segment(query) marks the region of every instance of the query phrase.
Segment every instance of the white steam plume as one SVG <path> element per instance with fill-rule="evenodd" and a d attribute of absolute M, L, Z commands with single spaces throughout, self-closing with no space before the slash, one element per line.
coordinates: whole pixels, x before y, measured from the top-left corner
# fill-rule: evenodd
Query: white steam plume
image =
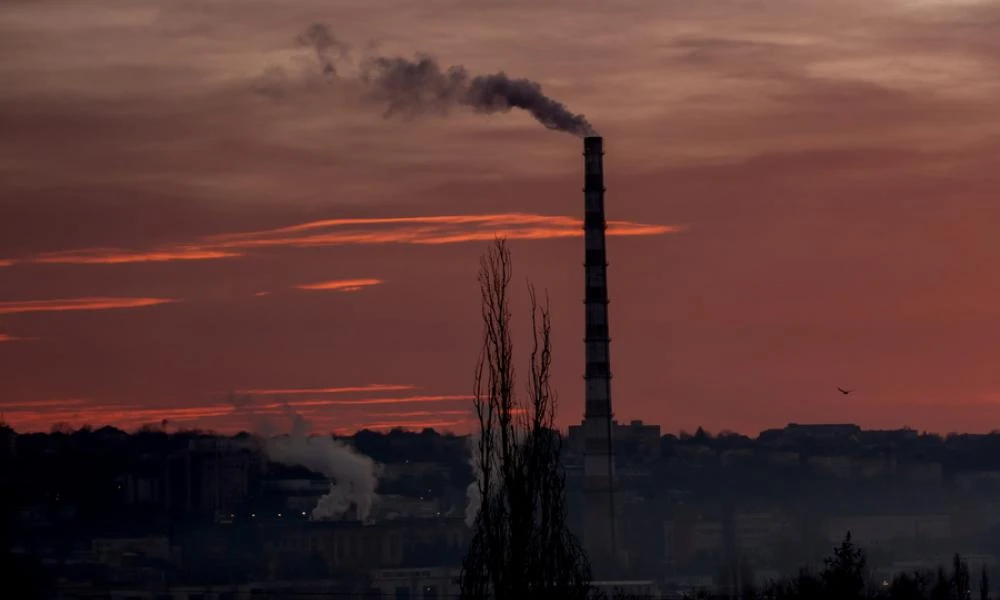
<path fill-rule="evenodd" d="M 320 498 L 312 513 L 312 518 L 318 520 L 332 520 L 349 516 L 352 508 L 356 511 L 353 516 L 364 521 L 370 513 L 377 485 L 376 466 L 373 460 L 328 435 L 308 437 L 294 434 L 273 438 L 266 445 L 269 457 L 275 462 L 288 465 L 298 465 L 326 476 L 331 480 L 329 492 Z"/>
<path fill-rule="evenodd" d="M 284 401 L 279 400 L 290 423 L 291 433 L 274 437 L 282 428 L 273 419 L 254 410 L 254 397 L 231 395 L 230 400 L 236 412 L 246 416 L 255 434 L 262 438 L 262 445 L 270 460 L 277 463 L 304 467 L 327 477 L 330 481 L 330 491 L 320 498 L 310 516 L 316 520 L 334 520 L 352 516 L 361 521 L 368 518 L 375 496 L 378 483 L 378 469 L 375 461 L 346 444 L 334 439 L 329 435 L 309 436 L 309 422 Z"/>
<path fill-rule="evenodd" d="M 479 486 L 482 479 L 482 470 L 478 460 L 478 451 L 479 433 L 468 436 L 467 441 L 469 448 L 469 463 L 472 468 L 474 476 L 466 491 L 466 498 L 467 502 L 465 512 L 465 522 L 467 526 L 472 527 L 480 509 L 482 501 Z"/>

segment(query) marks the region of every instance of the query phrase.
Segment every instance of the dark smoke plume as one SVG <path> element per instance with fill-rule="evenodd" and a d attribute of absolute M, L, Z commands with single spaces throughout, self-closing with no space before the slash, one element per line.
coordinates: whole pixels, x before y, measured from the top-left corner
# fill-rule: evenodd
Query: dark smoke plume
<path fill-rule="evenodd" d="M 350 46 L 335 38 L 326 26 L 321 24 L 312 24 L 298 39 L 299 43 L 312 48 L 324 74 L 331 75 L 336 75 L 335 60 L 346 57 Z M 331 56 L 331 52 L 336 52 L 336 56 Z"/>
<path fill-rule="evenodd" d="M 368 101 L 385 105 L 387 117 L 398 115 L 413 117 L 429 114 L 446 115 L 453 107 L 467 107 L 483 114 L 503 113 L 515 108 L 525 110 L 547 128 L 580 136 L 595 135 L 595 130 L 583 115 L 573 113 L 563 104 L 545 95 L 539 83 L 523 78 L 511 78 L 502 72 L 486 75 L 472 75 L 462 66 L 442 67 L 434 57 L 419 55 L 413 59 L 380 56 L 368 57 L 362 61 L 359 79 L 366 89 L 365 97 Z M 333 77 L 338 75 L 331 52 L 338 51 L 340 59 L 347 56 L 347 45 L 341 42 L 323 24 L 314 24 L 299 38 L 314 49 L 324 74 Z"/>

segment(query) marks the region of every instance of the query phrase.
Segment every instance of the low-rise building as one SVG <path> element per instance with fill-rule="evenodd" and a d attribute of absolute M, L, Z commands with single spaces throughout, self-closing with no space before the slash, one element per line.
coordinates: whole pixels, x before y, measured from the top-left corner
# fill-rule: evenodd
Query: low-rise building
<path fill-rule="evenodd" d="M 837 455 L 819 455 L 807 457 L 807 464 L 819 470 L 834 476 L 834 477 L 846 479 L 850 477 L 852 473 L 852 462 L 850 457 Z"/>
<path fill-rule="evenodd" d="M 616 455 L 626 464 L 644 464 L 659 461 L 661 454 L 661 429 L 659 425 L 646 424 L 640 420 L 633 420 L 626 424 L 612 421 L 612 437 L 614 441 Z M 582 425 L 570 425 L 568 432 L 566 448 L 568 456 L 582 456 L 584 448 L 584 431 Z"/>
<path fill-rule="evenodd" d="M 724 525 L 721 520 L 706 520 L 694 518 L 679 517 L 666 522 L 664 526 L 665 560 L 670 564 L 682 564 L 700 555 L 717 555 L 723 551 L 725 542 Z"/>
<path fill-rule="evenodd" d="M 613 598 L 619 595 L 626 597 L 639 599 L 646 598 L 660 598 L 661 594 L 660 589 L 656 582 L 651 580 L 627 580 L 615 581 L 593 581 L 591 584 L 593 596 L 597 598 Z"/>
<path fill-rule="evenodd" d="M 471 532 L 462 519 L 414 519 L 365 524 L 358 522 L 304 522 L 275 526 L 268 534 L 263 548 L 271 577 L 277 577 L 282 565 L 297 564 L 310 557 L 319 560 L 329 573 L 366 572 L 380 568 L 400 568 L 452 563 L 460 560 Z"/>
<path fill-rule="evenodd" d="M 125 538 L 97 538 L 91 541 L 92 551 L 92 560 L 96 563 L 113 567 L 120 567 L 138 559 L 162 561 L 169 561 L 171 557 L 171 546 L 168 538 L 164 536 L 157 536 L 153 537 Z"/>
<path fill-rule="evenodd" d="M 384 569 L 372 571 L 370 586 L 374 597 L 386 600 L 441 600 L 458 597 L 460 592 L 460 568 L 452 567 Z"/>
<path fill-rule="evenodd" d="M 122 586 L 112 589 L 98 589 L 92 586 L 76 584 L 61 584 L 57 586 L 57 597 L 75 600 L 287 600 L 297 598 L 358 598 L 379 596 L 353 585 L 337 580 L 307 580 L 295 581 L 251 582 L 234 585 L 168 585 Z"/>
<path fill-rule="evenodd" d="M 876 548 L 885 547 L 897 542 L 902 543 L 914 540 L 944 540 L 952 537 L 952 524 L 950 515 L 935 515 L 854 515 L 831 518 L 828 524 L 828 542 L 838 543 L 844 539 L 846 533 L 850 532 L 853 542 L 863 547 Z"/>
<path fill-rule="evenodd" d="M 1000 471 L 967 471 L 954 474 L 954 481 L 956 488 L 964 492 L 995 492 L 1000 491 Z"/>
<path fill-rule="evenodd" d="M 891 455 L 884 455 L 882 456 L 868 456 L 858 458 L 855 463 L 855 476 L 861 479 L 878 479 L 889 476 L 895 475 L 897 471 L 897 463 L 895 457 Z"/>
<path fill-rule="evenodd" d="M 909 483 L 915 485 L 939 487 L 943 481 L 943 467 L 941 462 L 937 461 L 923 462 L 911 461 L 899 466 L 898 470 L 901 476 Z"/>
<path fill-rule="evenodd" d="M 776 545 L 793 537 L 793 527 L 791 521 L 781 514 L 770 512 L 760 513 L 737 513 L 733 518 L 734 530 L 734 537 L 736 549 L 749 558 L 765 559 L 771 556 Z"/>
<path fill-rule="evenodd" d="M 745 448 L 738 448 L 723 451 L 720 456 L 721 464 L 725 466 L 735 466 L 748 463 L 752 461 L 754 457 L 753 449 Z"/>

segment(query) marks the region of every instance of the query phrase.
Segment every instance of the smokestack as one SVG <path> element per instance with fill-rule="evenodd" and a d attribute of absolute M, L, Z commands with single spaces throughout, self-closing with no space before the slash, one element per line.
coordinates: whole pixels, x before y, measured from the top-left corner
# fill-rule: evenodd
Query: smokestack
<path fill-rule="evenodd" d="M 605 237 L 606 222 L 604 210 L 603 138 L 594 136 L 584 137 L 585 176 L 584 195 L 585 204 L 584 223 L 585 257 L 586 353 L 586 378 L 588 383 L 586 393 L 586 417 L 612 418 L 610 393 L 609 332 L 607 313 L 608 299 L 606 277 L 607 267 Z"/>
<path fill-rule="evenodd" d="M 583 424 L 585 443 L 584 483 L 585 521 L 584 542 L 596 575 L 608 578 L 619 576 L 624 566 L 619 537 L 618 518 L 615 500 L 615 480 L 611 394 L 610 343 L 608 314 L 607 265 L 605 239 L 606 222 L 604 208 L 603 138 L 595 136 L 584 137 L 584 198 L 585 204 L 584 227 L 585 253 L 585 412 Z"/>

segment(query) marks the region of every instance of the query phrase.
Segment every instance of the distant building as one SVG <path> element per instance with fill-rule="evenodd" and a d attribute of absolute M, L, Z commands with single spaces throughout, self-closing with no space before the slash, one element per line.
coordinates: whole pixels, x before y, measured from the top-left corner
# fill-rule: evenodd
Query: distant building
<path fill-rule="evenodd" d="M 748 448 L 736 448 L 723 451 L 720 456 L 720 461 L 722 465 L 731 467 L 751 463 L 754 459 L 754 453 L 752 449 Z"/>
<path fill-rule="evenodd" d="M 943 467 L 942 463 L 938 461 L 922 462 L 908 462 L 898 466 L 897 470 L 906 482 L 915 485 L 939 487 L 943 484 Z"/>
<path fill-rule="evenodd" d="M 879 479 L 885 477 L 894 476 L 897 472 L 897 459 L 891 454 L 880 456 L 868 456 L 858 458 L 855 463 L 854 473 L 857 478 L 862 479 Z"/>
<path fill-rule="evenodd" d="M 85 598 L 95 600 L 287 600 L 297 598 L 342 598 L 346 599 L 369 597 L 375 598 L 379 596 L 365 596 L 364 591 L 355 586 L 336 580 L 310 580 L 302 581 L 249 582 L 236 585 L 181 585 L 149 584 L 142 586 L 123 586 L 110 590 L 96 590 L 90 587 L 71 584 L 62 584 L 58 586 L 62 598 Z"/>
<path fill-rule="evenodd" d="M 681 565 L 699 557 L 720 555 L 725 549 L 725 528 L 722 520 L 708 520 L 681 514 L 664 523 L 665 558 L 668 564 Z"/>
<path fill-rule="evenodd" d="M 118 477 L 118 484 L 124 503 L 129 506 L 149 508 L 163 506 L 166 500 L 165 493 L 166 482 L 162 462 L 140 459 L 130 472 Z"/>
<path fill-rule="evenodd" d="M 915 430 L 911 428 L 904 428 L 895 430 L 869 430 L 863 431 L 861 437 L 863 442 L 868 443 L 891 444 L 915 440 L 919 437 L 919 433 Z"/>
<path fill-rule="evenodd" d="M 861 427 L 854 424 L 804 424 L 790 423 L 782 430 L 785 436 L 792 439 L 808 439 L 828 441 L 859 441 L 862 431 Z"/>
<path fill-rule="evenodd" d="M 806 441 L 817 442 L 824 445 L 854 444 L 860 441 L 862 430 L 859 426 L 852 424 L 807 424 L 789 423 L 786 427 L 779 429 L 770 429 L 761 432 L 758 437 L 758 442 L 773 447 L 784 447 L 797 444 Z"/>
<path fill-rule="evenodd" d="M 741 553 L 747 556 L 757 558 L 765 558 L 771 555 L 775 546 L 781 542 L 791 539 L 794 533 L 791 521 L 779 513 L 769 512 L 735 514 L 733 519 L 734 539 L 736 547 Z"/>
<path fill-rule="evenodd" d="M 954 482 L 957 489 L 966 492 L 1000 492 L 1000 471 L 968 471 L 954 474 Z"/>
<path fill-rule="evenodd" d="M 164 536 L 150 536 L 152 537 L 128 538 L 95 538 L 92 542 L 92 559 L 95 563 L 115 567 L 120 567 L 139 557 L 150 560 L 167 561 L 171 560 L 171 546 L 168 538 Z"/>
<path fill-rule="evenodd" d="M 702 467 L 713 464 L 717 461 L 717 455 L 714 449 L 707 445 L 695 444 L 685 444 L 677 447 L 675 451 L 675 459 L 688 467 Z"/>
<path fill-rule="evenodd" d="M 836 477 L 846 479 L 851 477 L 852 473 L 852 461 L 850 457 L 842 456 L 819 455 L 807 457 L 806 464 Z"/>
<path fill-rule="evenodd" d="M 876 548 L 889 546 L 898 543 L 903 544 L 917 540 L 935 541 L 950 539 L 953 534 L 951 515 L 932 515 L 854 515 L 830 518 L 828 525 L 828 542 L 837 543 L 843 540 L 847 532 L 851 533 L 852 541 L 862 547 Z"/>
<path fill-rule="evenodd" d="M 327 573 L 366 572 L 379 568 L 434 567 L 460 563 L 471 532 L 462 519 L 419 519 L 381 522 L 367 525 L 357 522 L 331 522 L 321 521 L 293 523 L 273 526 L 267 531 L 264 551 L 271 578 L 277 578 L 282 565 L 301 563 L 307 559 L 316 559 L 324 564 Z"/>
<path fill-rule="evenodd" d="M 661 451 L 661 429 L 659 425 L 646 424 L 640 420 L 633 420 L 626 424 L 612 421 L 613 432 L 612 437 L 614 441 L 616 455 L 627 464 L 636 462 L 640 463 L 655 462 L 660 459 Z M 567 445 L 567 451 L 572 454 L 582 455 L 584 448 L 584 433 L 582 425 L 571 425 L 568 430 Z"/>
<path fill-rule="evenodd" d="M 370 584 L 372 591 L 378 594 L 370 597 L 388 600 L 443 600 L 459 597 L 461 568 L 449 567 L 431 568 L 383 569 L 372 571 Z"/>
<path fill-rule="evenodd" d="M 620 581 L 611 580 L 607 581 L 592 581 L 591 586 L 593 590 L 593 596 L 597 598 L 613 598 L 619 595 L 638 599 L 645 598 L 660 598 L 661 594 L 659 586 L 653 580 L 622 580 Z"/>
<path fill-rule="evenodd" d="M 403 463 L 389 464 L 381 465 L 380 480 L 391 481 L 403 478 L 412 478 L 417 479 L 438 476 L 442 476 L 446 477 L 450 475 L 449 466 L 434 462 L 423 462 L 407 461 Z"/>
<path fill-rule="evenodd" d="M 663 579 L 661 587 L 661 593 L 660 598 L 679 599 L 689 598 L 701 592 L 708 592 L 714 590 L 716 583 L 712 576 L 702 575 L 672 575 Z"/>
<path fill-rule="evenodd" d="M 192 444 L 186 449 L 171 454 L 167 460 L 165 482 L 165 500 L 167 512 L 171 514 L 213 516 L 235 512 L 242 508 L 249 496 L 250 474 L 257 460 L 251 451 L 233 446 L 226 440 L 218 440 L 213 444 Z"/>
<path fill-rule="evenodd" d="M 615 428 L 614 437 L 620 453 L 627 458 L 631 458 L 637 462 L 654 462 L 660 460 L 661 450 L 661 429 L 659 425 L 646 424 L 640 420 L 633 420 L 626 424 L 614 423 Z"/>
<path fill-rule="evenodd" d="M 0 419 L 0 456 L 13 457 L 16 453 L 17 434 L 13 429 L 5 424 Z"/>
<path fill-rule="evenodd" d="M 443 508 L 440 499 L 428 496 L 416 499 L 408 496 L 387 494 L 380 494 L 374 498 L 369 519 L 376 521 L 388 521 L 404 519 L 432 519 L 444 516 Z"/>
<path fill-rule="evenodd" d="M 764 454 L 768 463 L 777 466 L 798 466 L 801 462 L 800 452 L 785 450 L 777 450 L 775 451 L 771 451 Z"/>
<path fill-rule="evenodd" d="M 135 585 L 159 587 L 165 583 L 168 567 L 172 564 L 173 554 L 169 540 L 165 537 L 154 536 L 141 538 L 102 538 L 93 540 L 91 561 L 108 568 L 107 582 L 118 586 L 127 585 Z"/>

